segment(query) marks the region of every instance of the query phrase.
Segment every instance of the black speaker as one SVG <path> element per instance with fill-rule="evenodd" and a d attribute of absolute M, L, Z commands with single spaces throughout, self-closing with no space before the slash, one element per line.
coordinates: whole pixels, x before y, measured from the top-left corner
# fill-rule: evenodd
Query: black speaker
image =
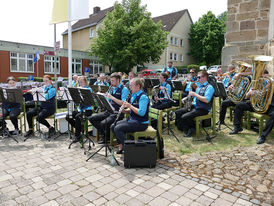
<path fill-rule="evenodd" d="M 126 140 L 124 146 L 124 167 L 127 168 L 132 168 L 141 167 L 139 168 L 147 167 L 151 168 L 156 166 L 156 161 L 157 155 L 156 148 L 156 144 L 155 140 L 139 140 L 136 142 L 133 140 Z"/>

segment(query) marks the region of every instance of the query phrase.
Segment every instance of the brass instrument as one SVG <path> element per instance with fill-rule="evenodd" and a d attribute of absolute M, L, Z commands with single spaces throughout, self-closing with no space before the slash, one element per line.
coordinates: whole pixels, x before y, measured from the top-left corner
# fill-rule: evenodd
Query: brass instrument
<path fill-rule="evenodd" d="M 192 99 L 193 101 L 192 95 L 191 97 L 188 93 L 188 96 L 187 96 L 182 99 L 182 103 L 183 103 L 185 109 L 186 107 L 187 111 L 190 111 L 192 106 Z M 189 92 L 192 92 L 192 82 L 190 85 Z"/>
<path fill-rule="evenodd" d="M 251 104 L 255 112 L 260 113 L 265 113 L 268 109 L 271 103 L 271 101 L 273 97 L 274 88 L 273 79 L 267 76 L 263 77 L 262 76 L 264 73 L 267 62 L 273 61 L 273 57 L 269 56 L 265 56 L 261 55 L 261 56 L 254 55 L 249 57 L 251 58 L 253 63 L 252 80 L 253 86 L 252 84 L 252 89 L 255 90 L 255 94 L 251 96 L 250 101 L 251 99 Z"/>
<path fill-rule="evenodd" d="M 228 98 L 236 104 L 240 102 L 244 99 L 246 94 L 249 90 L 251 85 L 251 77 L 249 76 L 238 76 L 240 77 L 236 80 L 234 79 L 231 83 L 231 84 L 233 87 L 233 89 L 228 91 Z M 241 61 L 236 61 L 236 62 L 240 68 L 240 71 L 238 72 L 245 72 L 248 68 L 252 67 L 249 64 Z"/>

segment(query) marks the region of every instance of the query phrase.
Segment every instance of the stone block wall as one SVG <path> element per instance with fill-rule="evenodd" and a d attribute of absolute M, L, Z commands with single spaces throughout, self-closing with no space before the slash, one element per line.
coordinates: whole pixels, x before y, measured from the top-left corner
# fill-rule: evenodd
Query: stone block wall
<path fill-rule="evenodd" d="M 222 51 L 222 67 L 226 71 L 227 65 L 231 64 L 235 60 L 239 60 L 251 63 L 250 59 L 247 57 L 250 55 L 270 55 L 274 56 L 274 46 L 273 42 L 274 38 L 272 26 L 274 19 L 274 0 L 228 0 L 228 6 L 226 28 L 227 29 L 225 37 L 226 41 Z"/>

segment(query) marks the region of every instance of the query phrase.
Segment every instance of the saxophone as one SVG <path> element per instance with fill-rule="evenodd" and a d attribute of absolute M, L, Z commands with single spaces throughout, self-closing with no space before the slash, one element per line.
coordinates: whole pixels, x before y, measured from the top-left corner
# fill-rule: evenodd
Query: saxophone
<path fill-rule="evenodd" d="M 186 107 L 187 111 L 190 111 L 192 106 L 192 100 L 193 100 L 192 96 L 188 95 L 188 96 L 183 98 L 182 101 L 182 102 L 184 106 L 185 109 Z M 190 92 L 192 91 L 192 83 L 190 83 L 189 93 Z"/>
<path fill-rule="evenodd" d="M 237 80 L 232 79 L 231 85 L 233 85 L 233 89 L 228 91 L 228 98 L 236 104 L 240 102 L 244 99 L 246 94 L 249 90 L 251 86 L 251 77 L 249 76 L 239 76 Z M 240 61 L 236 61 L 240 69 L 240 72 L 244 72 L 249 68 L 251 68 L 251 65 L 247 63 Z"/>
<path fill-rule="evenodd" d="M 268 109 L 271 103 L 273 96 L 274 88 L 273 79 L 269 77 L 261 77 L 264 73 L 267 62 L 271 62 L 274 58 L 270 56 L 257 55 L 253 55 L 255 56 L 250 56 L 248 57 L 252 59 L 253 65 L 252 78 L 252 82 L 253 84 L 252 89 L 255 90 L 255 94 L 251 96 L 250 101 L 251 99 L 251 104 L 255 112 L 260 113 L 265 113 Z"/>

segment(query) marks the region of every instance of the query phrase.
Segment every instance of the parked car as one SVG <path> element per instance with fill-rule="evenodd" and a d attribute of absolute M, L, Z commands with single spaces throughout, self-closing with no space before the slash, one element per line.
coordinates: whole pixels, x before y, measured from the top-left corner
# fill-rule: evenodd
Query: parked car
<path fill-rule="evenodd" d="M 207 71 L 209 72 L 207 73 L 217 73 L 218 69 L 220 66 L 221 65 L 212 65 L 214 66 L 210 66 Z"/>
<path fill-rule="evenodd" d="M 157 75 L 157 71 L 149 69 L 144 69 L 146 70 L 142 70 L 141 72 L 145 78 L 146 75 L 147 76 L 156 76 Z"/>
<path fill-rule="evenodd" d="M 205 65 L 201 66 L 199 68 L 200 72 L 202 70 L 207 70 L 207 66 Z"/>

